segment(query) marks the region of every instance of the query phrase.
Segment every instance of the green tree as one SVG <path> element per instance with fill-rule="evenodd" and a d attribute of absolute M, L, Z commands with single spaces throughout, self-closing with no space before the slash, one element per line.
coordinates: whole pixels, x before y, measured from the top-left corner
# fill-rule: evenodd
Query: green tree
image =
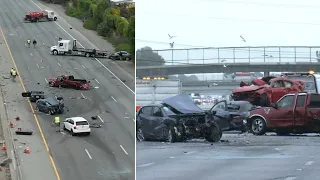
<path fill-rule="evenodd" d="M 131 51 L 130 51 L 133 57 L 136 57 L 134 56 L 135 54 L 135 16 L 131 17 L 129 20 L 129 24 L 127 30 L 125 29 L 123 30 L 128 32 L 126 32 L 127 36 L 128 40 L 129 40 L 129 44 L 131 48 Z"/>
<path fill-rule="evenodd" d="M 153 51 L 151 47 L 144 47 L 138 50 L 137 49 L 136 56 L 136 66 L 160 66 L 165 64 L 165 61 L 163 57 Z"/>

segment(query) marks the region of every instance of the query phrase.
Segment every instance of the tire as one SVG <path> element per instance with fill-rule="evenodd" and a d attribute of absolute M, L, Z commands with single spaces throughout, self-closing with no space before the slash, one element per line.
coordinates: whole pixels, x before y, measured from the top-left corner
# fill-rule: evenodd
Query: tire
<path fill-rule="evenodd" d="M 142 130 L 140 128 L 136 130 L 138 131 L 135 133 L 137 133 L 136 136 L 137 141 L 139 141 L 140 142 L 145 140 Z"/>
<path fill-rule="evenodd" d="M 268 98 L 266 93 L 265 93 L 261 95 L 260 100 L 260 104 L 259 102 L 260 106 L 264 107 L 268 106 L 269 102 L 268 103 Z"/>
<path fill-rule="evenodd" d="M 89 132 L 85 134 L 87 135 L 88 136 L 92 133 Z"/>
<path fill-rule="evenodd" d="M 251 129 L 250 127 L 251 132 L 255 135 L 264 135 L 266 133 L 267 129 L 265 121 L 261 118 L 257 117 L 254 117 L 251 123 Z"/>
<path fill-rule="evenodd" d="M 128 61 L 131 59 L 128 57 L 126 57 L 125 60 Z"/>
<path fill-rule="evenodd" d="M 53 54 L 56 55 L 58 55 L 58 51 L 57 50 L 53 50 Z"/>
<path fill-rule="evenodd" d="M 52 20 L 57 21 L 57 17 L 53 17 L 55 18 Z"/>
<path fill-rule="evenodd" d="M 67 130 L 64 124 L 63 129 L 66 130 Z"/>
<path fill-rule="evenodd" d="M 87 57 L 90 57 L 90 53 L 85 53 L 86 58 Z"/>
<path fill-rule="evenodd" d="M 217 124 L 212 124 L 208 125 L 208 127 L 209 128 L 207 133 L 205 137 L 205 139 L 209 142 L 219 142 L 222 136 L 222 132 L 220 128 L 219 128 Z"/>
<path fill-rule="evenodd" d="M 177 135 L 176 135 L 174 126 L 173 126 L 169 128 L 168 135 L 168 140 L 170 143 L 174 143 L 177 142 Z"/>

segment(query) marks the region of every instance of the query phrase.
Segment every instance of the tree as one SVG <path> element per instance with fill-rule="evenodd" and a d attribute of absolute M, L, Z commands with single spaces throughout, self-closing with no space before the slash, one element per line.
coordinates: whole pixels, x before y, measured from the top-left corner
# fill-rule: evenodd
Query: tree
<path fill-rule="evenodd" d="M 165 59 L 159 55 L 157 53 L 153 52 L 151 47 L 144 47 L 136 51 L 136 66 L 160 66 L 165 64 Z"/>
<path fill-rule="evenodd" d="M 135 16 L 133 16 L 129 19 L 127 27 L 125 26 L 123 30 L 125 32 L 123 32 L 126 36 L 128 38 L 129 44 L 131 48 L 130 54 L 131 53 L 134 58 L 135 56 Z"/>

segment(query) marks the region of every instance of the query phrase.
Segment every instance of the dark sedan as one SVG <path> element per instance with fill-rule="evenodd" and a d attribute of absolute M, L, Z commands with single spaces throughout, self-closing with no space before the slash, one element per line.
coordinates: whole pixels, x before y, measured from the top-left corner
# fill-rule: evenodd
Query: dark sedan
<path fill-rule="evenodd" d="M 242 132 L 246 132 L 247 130 L 245 118 L 250 114 L 249 113 L 254 107 L 250 102 L 244 101 L 230 101 L 228 102 L 224 100 L 219 102 L 212 107 L 210 111 L 215 112 L 217 116 L 225 118 L 228 118 L 232 125 L 229 130 L 238 130 Z"/>
<path fill-rule="evenodd" d="M 131 54 L 125 51 L 118 51 L 120 52 L 116 52 L 108 57 L 110 58 L 108 59 L 115 60 L 124 60 L 128 61 L 131 60 Z"/>

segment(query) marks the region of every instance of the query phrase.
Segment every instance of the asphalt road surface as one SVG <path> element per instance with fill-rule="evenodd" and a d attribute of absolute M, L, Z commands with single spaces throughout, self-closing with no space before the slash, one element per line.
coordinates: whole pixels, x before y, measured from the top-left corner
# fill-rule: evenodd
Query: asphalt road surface
<path fill-rule="evenodd" d="M 200 140 L 183 143 L 176 143 L 172 144 L 159 142 L 137 142 L 137 180 L 195 180 L 193 179 L 202 180 L 265 180 L 314 180 L 319 179 L 320 157 L 319 152 L 319 135 L 297 136 L 276 136 L 271 133 L 264 136 L 255 136 L 251 134 L 224 134 L 221 142 L 211 144 Z"/>
<path fill-rule="evenodd" d="M 59 37 L 72 40 L 69 34 L 77 39 L 82 45 L 86 47 L 90 46 L 86 39 L 74 29 L 70 30 L 67 24 L 56 22 L 24 23 L 22 19 L 27 12 L 41 10 L 34 3 L 28 0 L 24 1 L 18 0 L 1 0 L 0 13 L 0 25 L 3 30 L 16 63 L 27 90 L 40 90 L 45 92 L 49 96 L 62 96 L 69 111 L 63 115 L 61 119 L 72 116 L 82 116 L 90 120 L 90 116 L 99 116 L 95 123 L 102 124 L 102 128 L 92 129 L 91 135 L 87 137 L 71 137 L 68 132 L 56 132 L 52 124 L 53 117 L 42 113 L 37 113 L 41 126 L 48 143 L 51 153 L 56 165 L 61 179 L 76 180 L 86 180 L 90 179 L 99 180 L 113 179 L 130 180 L 134 179 L 134 160 L 135 156 L 134 137 L 134 100 L 135 96 L 129 85 L 122 82 L 117 78 L 121 72 L 112 73 L 107 69 L 108 65 L 108 60 L 80 57 L 56 56 L 49 54 L 51 45 L 56 45 Z M 49 88 L 47 84 L 48 78 L 56 77 L 62 74 L 71 74 L 78 78 L 87 79 L 91 81 L 92 89 L 87 91 L 80 91 L 67 89 Z M 38 43 L 36 48 L 28 48 L 25 43 L 27 39 L 36 39 Z"/>

